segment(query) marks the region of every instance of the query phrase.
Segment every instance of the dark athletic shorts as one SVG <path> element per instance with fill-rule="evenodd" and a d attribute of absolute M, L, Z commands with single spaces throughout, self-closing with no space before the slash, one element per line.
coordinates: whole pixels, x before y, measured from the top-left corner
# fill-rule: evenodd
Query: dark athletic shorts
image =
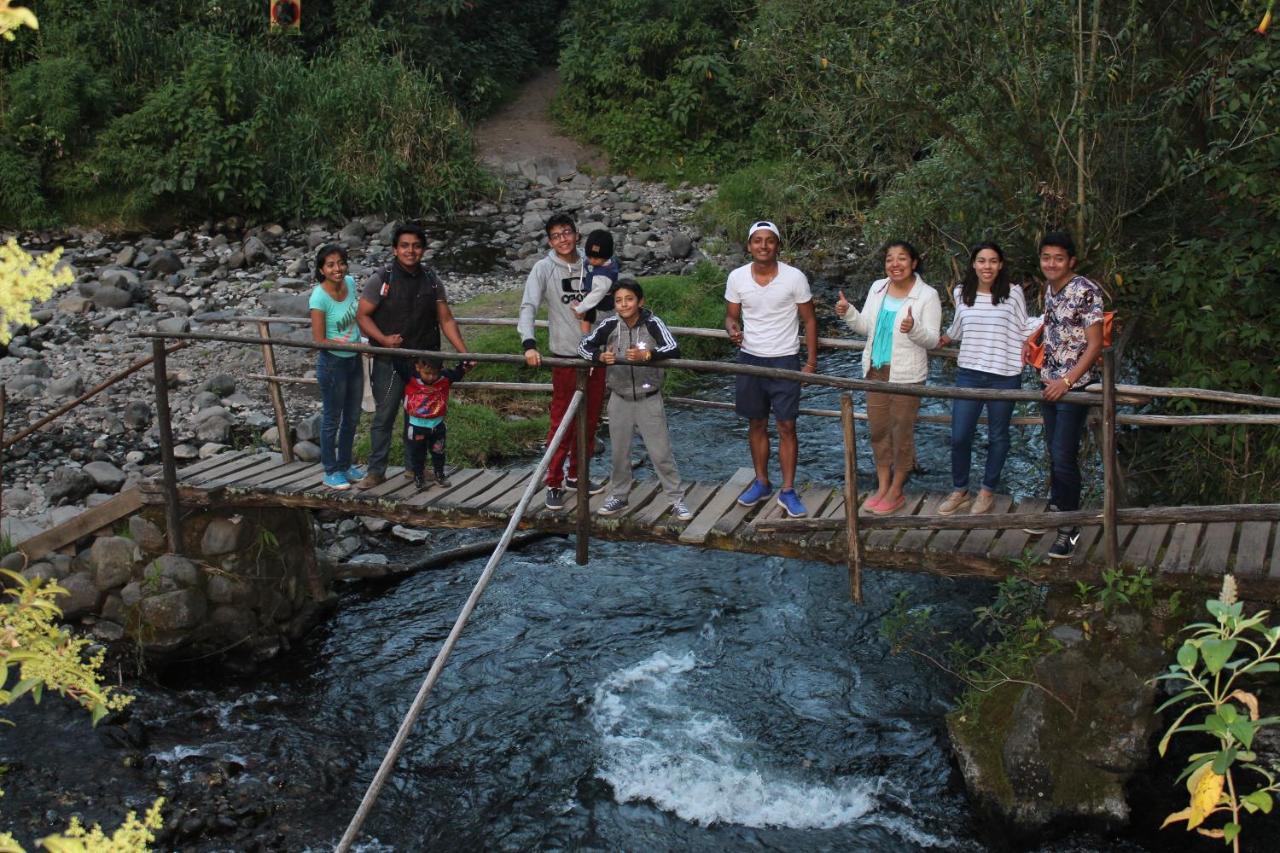
<path fill-rule="evenodd" d="M 767 418 L 771 412 L 777 421 L 795 421 L 798 416 L 801 386 L 798 381 L 771 379 L 756 376 L 738 375 L 736 379 L 736 411 L 740 416 L 750 419 Z M 798 371 L 802 367 L 799 354 L 775 357 L 759 357 L 739 351 L 737 362 L 741 364 Z"/>

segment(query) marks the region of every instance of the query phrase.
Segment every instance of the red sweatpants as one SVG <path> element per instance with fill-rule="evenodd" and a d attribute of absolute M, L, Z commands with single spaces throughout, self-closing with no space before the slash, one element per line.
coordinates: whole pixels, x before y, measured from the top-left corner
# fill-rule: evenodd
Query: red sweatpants
<path fill-rule="evenodd" d="M 550 409 L 550 425 L 547 437 L 548 444 L 561 423 L 576 388 L 577 369 L 568 367 L 552 367 L 552 397 Z M 588 454 L 592 453 L 605 395 L 606 368 L 597 366 L 591 369 L 587 385 L 585 404 L 587 408 L 587 444 Z M 546 475 L 545 482 L 548 487 L 559 488 L 562 484 L 566 459 L 569 463 L 568 472 L 569 477 L 577 477 L 576 436 L 571 425 L 570 431 L 552 457 Z"/>

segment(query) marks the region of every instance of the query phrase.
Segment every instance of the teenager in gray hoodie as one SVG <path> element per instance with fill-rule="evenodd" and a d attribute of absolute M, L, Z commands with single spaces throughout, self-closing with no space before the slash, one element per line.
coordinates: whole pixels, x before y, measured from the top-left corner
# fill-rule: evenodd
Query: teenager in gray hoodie
<path fill-rule="evenodd" d="M 551 356 L 574 359 L 583 333 L 576 312 L 589 287 L 584 276 L 585 259 L 577 247 L 578 233 L 574 220 L 566 214 L 556 214 L 547 221 L 545 228 L 551 249 L 531 270 L 525 284 L 517 328 L 522 340 L 525 360 L 529 366 L 539 366 L 542 360 L 535 341 L 534 323 L 539 307 L 545 303 L 547 312 Z M 577 488 L 577 461 L 573 441 L 565 440 L 552 457 L 546 476 L 546 507 L 556 511 L 564 507 L 564 487 Z M 551 439 L 564 416 L 576 387 L 576 368 L 553 367 L 549 430 L 547 440 Z M 601 368 L 594 368 L 590 372 L 586 394 L 587 420 L 587 447 L 593 447 L 604 397 L 606 372 Z M 589 482 L 588 491 L 596 495 L 606 487 L 606 481 Z M 564 472 L 566 459 L 568 463 L 568 477 Z"/>

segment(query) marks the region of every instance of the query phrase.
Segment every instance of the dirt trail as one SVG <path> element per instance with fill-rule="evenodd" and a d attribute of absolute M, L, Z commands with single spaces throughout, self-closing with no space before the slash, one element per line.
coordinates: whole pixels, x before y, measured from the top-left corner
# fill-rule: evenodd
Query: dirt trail
<path fill-rule="evenodd" d="M 607 172 L 607 160 L 599 150 L 582 144 L 559 133 L 550 115 L 551 102 L 559 85 L 558 70 L 548 69 L 526 83 L 519 96 L 475 127 L 474 134 L 479 159 L 483 162 L 504 165 L 545 157 L 572 162 L 596 172 Z"/>

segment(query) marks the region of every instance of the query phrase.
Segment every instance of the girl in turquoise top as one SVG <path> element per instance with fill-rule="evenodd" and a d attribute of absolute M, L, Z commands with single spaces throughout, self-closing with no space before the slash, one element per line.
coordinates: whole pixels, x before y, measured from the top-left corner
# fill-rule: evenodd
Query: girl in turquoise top
<path fill-rule="evenodd" d="M 355 352 L 336 350 L 320 350 L 317 357 L 316 374 L 322 397 L 321 458 L 325 473 L 324 484 L 329 488 L 345 490 L 365 473 L 353 464 L 352 449 L 356 428 L 359 422 L 363 389 L 363 375 L 361 360 Z M 360 335 L 356 322 L 357 298 L 356 283 L 348 273 L 347 251 L 337 245 L 329 244 L 320 248 L 316 258 L 315 273 L 318 283 L 313 289 L 309 302 L 313 341 L 317 343 L 334 344 L 359 344 Z"/>

